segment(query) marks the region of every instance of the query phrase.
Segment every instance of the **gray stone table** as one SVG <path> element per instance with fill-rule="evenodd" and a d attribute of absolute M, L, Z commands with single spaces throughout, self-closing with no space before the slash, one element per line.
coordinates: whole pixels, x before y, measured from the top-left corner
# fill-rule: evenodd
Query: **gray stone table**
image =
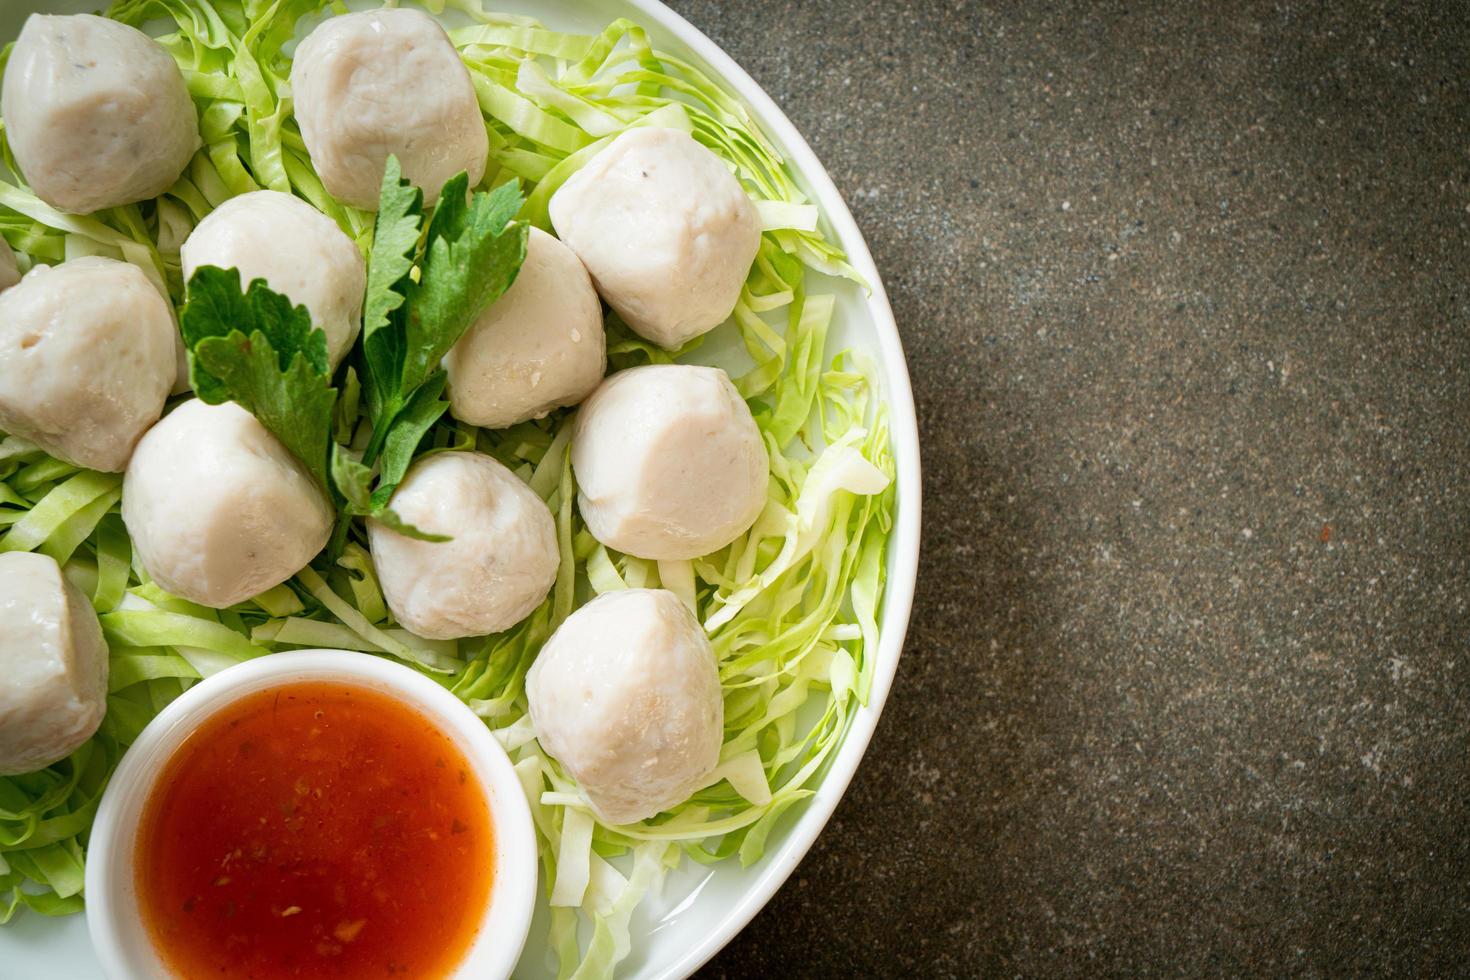
<path fill-rule="evenodd" d="M 821 3 L 678 1 L 674 5 L 746 66 L 812 141 L 864 228 L 895 305 L 915 382 L 925 454 L 925 551 L 909 643 L 874 746 L 826 833 L 773 903 L 708 969 L 708 976 L 1440 974 L 1470 970 L 1470 45 L 1470 7 L 1458 1 L 1404 7 L 1350 3 Z"/>

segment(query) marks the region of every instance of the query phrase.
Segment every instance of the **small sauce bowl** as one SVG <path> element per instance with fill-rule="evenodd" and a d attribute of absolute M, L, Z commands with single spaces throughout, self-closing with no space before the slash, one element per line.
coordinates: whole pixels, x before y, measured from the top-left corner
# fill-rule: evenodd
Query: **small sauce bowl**
<path fill-rule="evenodd" d="M 242 697 L 264 690 L 302 682 L 336 682 L 364 688 L 392 697 L 423 715 L 461 750 L 485 796 L 494 833 L 494 875 L 479 930 L 450 976 L 456 980 L 509 978 L 521 952 L 530 926 L 537 889 L 536 841 L 530 811 L 509 758 L 484 723 L 453 695 L 428 678 L 404 666 L 368 654 L 330 650 L 306 650 L 269 655 L 231 667 L 198 683 L 162 711 L 128 750 L 104 793 L 90 838 L 85 883 L 87 925 L 99 962 L 109 980 L 139 980 L 173 976 L 144 919 L 135 879 L 137 840 L 146 805 L 174 754 L 204 721 Z"/>

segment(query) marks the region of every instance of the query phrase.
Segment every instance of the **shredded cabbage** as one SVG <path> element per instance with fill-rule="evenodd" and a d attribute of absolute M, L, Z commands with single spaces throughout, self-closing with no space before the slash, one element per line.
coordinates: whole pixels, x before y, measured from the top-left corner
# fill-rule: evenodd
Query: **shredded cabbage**
<path fill-rule="evenodd" d="M 860 355 L 825 351 L 836 305 L 823 277 L 859 278 L 821 229 L 820 216 L 744 107 L 695 67 L 653 47 L 643 28 L 621 19 L 594 37 L 552 31 L 528 18 L 488 13 L 478 0 L 428 0 L 430 11 L 457 10 L 474 23 L 450 32 L 471 73 L 492 146 L 485 187 L 517 178 L 531 186 L 522 217 L 546 228 L 549 195 L 616 134 L 633 125 L 684 129 L 723 158 L 755 201 L 765 230 L 757 260 L 732 318 L 745 364 L 732 372 L 772 455 L 768 505 L 752 530 L 728 547 L 693 562 L 650 562 L 610 551 L 591 538 L 577 512 L 568 453 L 572 412 L 490 433 L 445 419 L 430 432 L 424 451 L 474 447 L 503 461 L 545 499 L 556 517 L 561 563 L 553 593 L 530 617 L 506 633 L 461 642 L 426 641 L 396 627 L 384 601 L 360 529 L 334 565 L 323 556 L 286 584 L 230 609 L 213 611 L 166 594 L 138 566 L 118 514 L 120 478 L 70 467 L 15 436 L 0 439 L 0 550 L 36 550 L 53 556 L 94 601 L 112 652 L 107 716 L 98 734 L 71 757 L 38 773 L 0 779 L 0 924 L 23 905 L 49 916 L 80 910 L 86 831 L 116 760 L 152 717 L 198 679 L 242 660 L 284 649 L 325 646 L 399 658 L 446 686 L 487 722 L 511 756 L 533 811 L 558 978 L 608 977 L 630 952 L 630 914 L 680 861 L 755 863 L 784 813 L 810 795 L 872 685 L 894 491 L 886 413 L 876 394 L 876 369 Z M 183 298 L 178 248 L 194 224 L 228 197 L 262 187 L 294 192 L 326 212 L 366 250 L 372 235 L 371 216 L 331 200 L 313 170 L 291 112 L 286 46 L 303 16 L 342 7 L 328 0 L 117 0 L 108 15 L 130 24 L 173 23 L 161 42 L 179 63 L 201 114 L 204 146 L 175 186 L 156 201 L 81 217 L 52 210 L 18 182 L 0 181 L 0 230 L 27 267 L 82 254 L 105 254 L 139 265 L 176 303 Z M 725 742 L 710 784 L 667 813 L 628 827 L 602 825 L 566 772 L 540 749 L 526 713 L 524 677 L 542 643 L 572 610 L 601 591 L 638 586 L 669 587 L 698 613 L 717 651 L 725 694 Z M 698 358 L 699 338 L 677 353 L 660 350 L 634 335 L 612 315 L 608 340 L 612 367 Z M 8 145 L 0 138 L 0 159 L 16 174 Z M 337 427 L 349 434 L 356 424 L 349 408 Z"/>

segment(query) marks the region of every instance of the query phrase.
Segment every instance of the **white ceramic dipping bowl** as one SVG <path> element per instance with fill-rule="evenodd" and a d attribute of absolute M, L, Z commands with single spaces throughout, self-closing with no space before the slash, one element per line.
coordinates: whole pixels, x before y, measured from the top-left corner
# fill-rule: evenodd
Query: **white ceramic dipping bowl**
<path fill-rule="evenodd" d="M 307 650 L 270 655 L 233 666 L 200 682 L 163 710 L 130 746 L 102 798 L 90 839 L 85 881 L 87 923 L 98 960 L 110 980 L 152 980 L 173 975 L 157 951 L 141 913 L 133 876 L 136 839 L 143 811 L 157 780 L 181 745 L 204 721 L 242 697 L 266 689 L 302 682 L 324 681 L 351 684 L 393 697 L 421 713 L 456 743 L 469 762 L 486 796 L 494 832 L 494 877 L 486 910 L 475 939 L 452 975 L 456 980 L 509 978 L 521 952 L 530 926 L 537 886 L 536 844 L 529 808 L 508 757 L 484 723 L 446 689 L 403 665 L 361 653 L 329 650 Z"/>

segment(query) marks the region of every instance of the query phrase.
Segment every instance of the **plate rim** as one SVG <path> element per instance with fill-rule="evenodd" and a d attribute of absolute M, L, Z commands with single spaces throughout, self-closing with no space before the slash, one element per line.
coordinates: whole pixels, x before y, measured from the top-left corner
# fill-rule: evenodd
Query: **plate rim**
<path fill-rule="evenodd" d="M 834 182 L 802 134 L 764 89 L 722 48 L 681 15 L 659 0 L 618 0 L 671 33 L 745 103 L 805 183 L 855 269 L 871 287 L 864 300 L 872 316 L 884 369 L 891 441 L 896 465 L 897 509 L 891 542 L 892 554 L 874 677 L 868 705 L 857 711 L 824 777 L 782 842 L 763 858 L 765 868 L 704 938 L 651 977 L 661 980 L 685 980 L 717 954 L 764 908 L 794 872 L 832 816 L 866 753 L 892 686 L 909 626 L 917 580 L 920 543 L 922 490 L 919 432 L 908 365 L 891 305 L 866 240 Z"/>
<path fill-rule="evenodd" d="M 666 32 L 746 107 L 783 154 L 806 191 L 810 193 L 850 263 L 871 287 L 862 299 L 872 321 L 881 368 L 896 472 L 897 496 L 881 628 L 869 703 L 856 712 L 815 793 L 795 813 L 796 819 L 753 868 L 754 878 L 698 942 L 683 949 L 667 964 L 650 967 L 644 975 L 659 980 L 684 980 L 705 964 L 743 930 L 792 875 L 830 819 L 867 752 L 892 686 L 910 621 L 917 581 L 920 544 L 922 489 L 919 432 L 907 360 L 889 299 L 865 238 L 839 190 L 803 135 L 764 89 L 724 49 L 661 0 L 563 0 L 569 6 L 593 9 L 622 8 L 644 25 Z M 49 0 L 32 0 L 44 6 Z"/>

